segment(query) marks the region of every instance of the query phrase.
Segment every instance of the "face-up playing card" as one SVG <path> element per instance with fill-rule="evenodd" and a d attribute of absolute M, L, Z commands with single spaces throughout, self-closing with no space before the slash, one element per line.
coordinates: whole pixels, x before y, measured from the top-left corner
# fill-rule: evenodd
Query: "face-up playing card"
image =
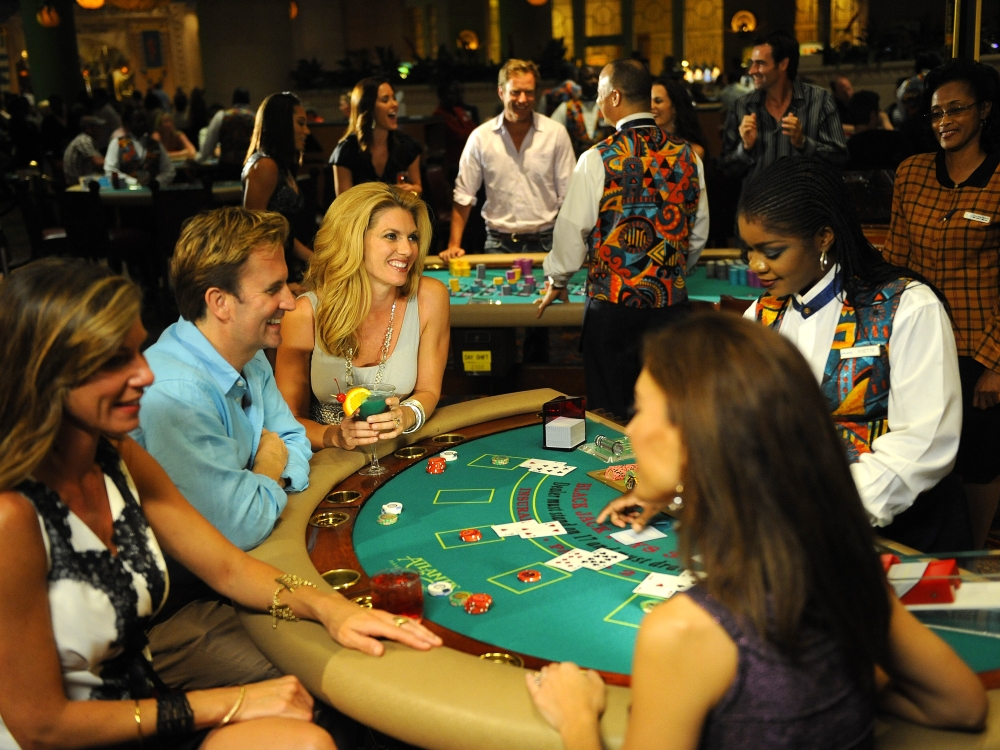
<path fill-rule="evenodd" d="M 567 532 L 560 522 L 554 521 L 547 523 L 539 524 L 519 531 L 518 535 L 524 539 L 536 538 L 566 534 Z"/>
<path fill-rule="evenodd" d="M 556 465 L 549 467 L 539 467 L 537 468 L 529 467 L 529 471 L 537 473 L 560 477 L 565 476 L 577 467 L 566 465 Z"/>
<path fill-rule="evenodd" d="M 540 459 L 528 459 L 520 463 L 519 466 L 530 469 L 545 468 L 552 468 L 558 466 L 564 466 L 565 462 Z"/>
<path fill-rule="evenodd" d="M 600 570 L 611 566 L 623 560 L 628 559 L 628 555 L 606 548 L 600 548 L 592 553 L 591 558 L 584 563 L 584 567 L 594 570 Z"/>
<path fill-rule="evenodd" d="M 548 566 L 553 567 L 568 572 L 573 572 L 582 567 L 584 562 L 590 558 L 591 553 L 580 549 L 573 549 L 545 563 Z"/>
<path fill-rule="evenodd" d="M 663 532 L 651 526 L 648 526 L 639 532 L 634 532 L 631 528 L 611 534 L 611 538 L 623 544 L 628 545 L 639 543 L 667 536 Z"/>
<path fill-rule="evenodd" d="M 517 536 L 523 530 L 537 526 L 539 522 L 532 520 L 521 521 L 504 524 L 494 525 L 492 527 L 499 537 Z"/>
<path fill-rule="evenodd" d="M 651 573 L 632 591 L 637 594 L 665 598 L 669 598 L 675 593 L 689 589 L 698 581 L 690 571 L 686 571 L 679 576 L 657 573 Z"/>

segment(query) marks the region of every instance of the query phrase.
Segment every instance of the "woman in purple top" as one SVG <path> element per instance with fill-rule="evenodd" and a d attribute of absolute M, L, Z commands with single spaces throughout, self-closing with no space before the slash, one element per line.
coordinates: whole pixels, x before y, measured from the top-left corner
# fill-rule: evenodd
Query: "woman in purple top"
<path fill-rule="evenodd" d="M 930 726 L 977 730 L 985 726 L 986 694 L 977 677 L 945 643 L 911 616 L 888 587 L 874 547 L 874 539 L 840 443 L 811 370 L 794 346 L 773 332 L 731 316 L 702 316 L 656 334 L 647 343 L 645 367 L 636 385 L 636 414 L 627 429 L 638 462 L 636 491 L 610 504 L 597 520 L 639 529 L 662 508 L 671 506 L 681 519 L 680 546 L 685 565 L 699 571 L 700 584 L 660 605 L 646 617 L 638 634 L 632 672 L 632 706 L 624 749 L 688 748 L 841 750 L 872 747 L 876 707 Z M 563 662 L 528 676 L 528 689 L 541 713 L 561 734 L 568 750 L 600 748 L 598 723 L 606 694 L 598 674 Z"/>

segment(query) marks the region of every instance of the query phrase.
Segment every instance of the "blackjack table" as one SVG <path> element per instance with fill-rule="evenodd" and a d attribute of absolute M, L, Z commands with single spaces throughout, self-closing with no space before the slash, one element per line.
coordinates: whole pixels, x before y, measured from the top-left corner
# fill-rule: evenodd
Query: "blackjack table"
<path fill-rule="evenodd" d="M 426 653 L 388 642 L 383 657 L 375 658 L 339 647 L 316 622 L 282 622 L 273 630 L 270 615 L 240 611 L 241 620 L 260 649 L 284 672 L 296 674 L 313 694 L 367 725 L 421 748 L 561 748 L 561 740 L 534 709 L 524 685 L 526 671 L 553 661 L 570 660 L 599 671 L 610 688 L 601 727 L 605 748 L 621 747 L 627 723 L 632 650 L 642 617 L 657 600 L 632 591 L 650 573 L 681 573 L 672 519 L 663 515 L 653 523 L 664 536 L 636 544 L 622 544 L 609 536 L 620 529 L 595 523 L 599 511 L 622 492 L 621 482 L 605 476 L 608 464 L 587 452 L 544 450 L 540 407 L 560 393 L 540 388 L 440 408 L 419 432 L 379 446 L 380 460 L 389 473 L 377 478 L 358 475 L 368 459 L 359 451 L 324 450 L 313 457 L 309 489 L 292 497 L 272 535 L 250 554 L 365 604 L 370 601 L 371 575 L 388 568 L 415 570 L 425 586 L 447 581 L 453 596 L 424 596 L 424 623 L 443 638 L 445 645 Z M 1000 748 L 1000 671 L 1000 639 L 941 632 L 990 688 L 990 721 L 983 735 L 927 730 L 899 719 L 880 719 L 876 737 L 879 750 L 902 748 Z M 629 556 L 604 569 L 565 571 L 546 564 L 570 549 L 592 550 L 601 546 Z M 564 534 L 526 538 L 498 535 L 492 526 L 525 520 L 561 523 Z M 619 436 L 622 428 L 595 415 L 587 415 L 587 439 Z M 488 593 L 493 603 L 485 614 L 469 614 L 454 593 Z M 530 459 L 565 462 L 573 470 L 539 474 L 520 465 Z M 404 506 L 394 523 L 383 525 L 379 519 L 387 502 Z M 454 450 L 442 473 L 427 472 L 428 459 Z"/>
<path fill-rule="evenodd" d="M 511 286 L 510 294 L 503 294 L 504 274 L 514 259 L 522 256 L 512 254 L 508 256 L 488 255 L 468 255 L 464 258 L 471 264 L 470 276 L 456 276 L 450 273 L 447 266 L 432 258 L 424 270 L 424 275 L 439 280 L 449 287 L 451 324 L 453 328 L 504 327 L 578 327 L 582 325 L 584 313 L 586 270 L 578 271 L 568 283 L 569 301 L 551 304 L 541 318 L 537 317 L 534 302 L 540 299 L 545 280 L 539 259 L 531 271 L 535 281 L 533 289 L 520 280 Z M 718 305 L 724 296 L 746 301 L 747 305 L 760 296 L 763 290 L 715 278 L 708 278 L 706 265 L 697 265 L 685 279 L 689 297 L 693 305 Z M 476 284 L 476 263 L 485 263 L 487 268 L 483 283 Z M 528 254 L 532 258 L 544 258 L 544 254 Z"/>

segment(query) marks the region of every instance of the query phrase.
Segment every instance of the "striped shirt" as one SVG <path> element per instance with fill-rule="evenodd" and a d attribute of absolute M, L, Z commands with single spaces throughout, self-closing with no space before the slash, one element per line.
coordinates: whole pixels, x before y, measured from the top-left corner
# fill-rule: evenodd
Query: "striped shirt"
<path fill-rule="evenodd" d="M 800 119 L 805 139 L 803 147 L 799 150 L 793 146 L 789 137 L 782 133 L 780 122 L 775 120 L 765 106 L 766 93 L 763 89 L 744 95 L 730 107 L 725 123 L 723 149 L 719 164 L 728 177 L 742 177 L 744 186 L 753 177 L 769 165 L 782 157 L 801 156 L 821 158 L 837 166 L 843 165 L 849 157 L 840 120 L 832 94 L 825 89 L 798 81 L 794 81 L 788 113 L 793 113 Z M 749 152 L 744 149 L 739 130 L 743 117 L 750 114 L 757 114 L 757 137 L 753 148 Z"/>
<path fill-rule="evenodd" d="M 951 308 L 958 355 L 972 357 L 991 370 L 1000 372 L 1000 152 L 992 153 L 965 182 L 955 185 L 948 175 L 943 151 L 933 154 L 921 154 L 909 158 L 900 165 L 895 182 L 890 229 L 883 251 L 887 261 L 920 272 L 945 295 Z"/>

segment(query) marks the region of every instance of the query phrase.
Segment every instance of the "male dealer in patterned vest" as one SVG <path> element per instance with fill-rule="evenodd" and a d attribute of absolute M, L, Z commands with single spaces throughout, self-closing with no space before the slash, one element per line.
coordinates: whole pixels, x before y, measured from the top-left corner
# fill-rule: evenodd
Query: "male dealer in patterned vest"
<path fill-rule="evenodd" d="M 651 75 L 636 60 L 624 59 L 612 62 L 601 71 L 598 87 L 598 107 L 617 132 L 584 153 L 576 165 L 554 228 L 553 247 L 543 265 L 549 280 L 547 292 L 539 304 L 538 316 L 555 300 L 567 301 L 566 281 L 587 262 L 588 272 L 582 340 L 588 407 L 602 409 L 625 418 L 632 403 L 632 391 L 641 369 L 641 344 L 645 332 L 683 319 L 689 312 L 685 271 L 694 265 L 704 247 L 710 224 L 702 163 L 688 143 L 658 128 L 650 112 Z"/>

